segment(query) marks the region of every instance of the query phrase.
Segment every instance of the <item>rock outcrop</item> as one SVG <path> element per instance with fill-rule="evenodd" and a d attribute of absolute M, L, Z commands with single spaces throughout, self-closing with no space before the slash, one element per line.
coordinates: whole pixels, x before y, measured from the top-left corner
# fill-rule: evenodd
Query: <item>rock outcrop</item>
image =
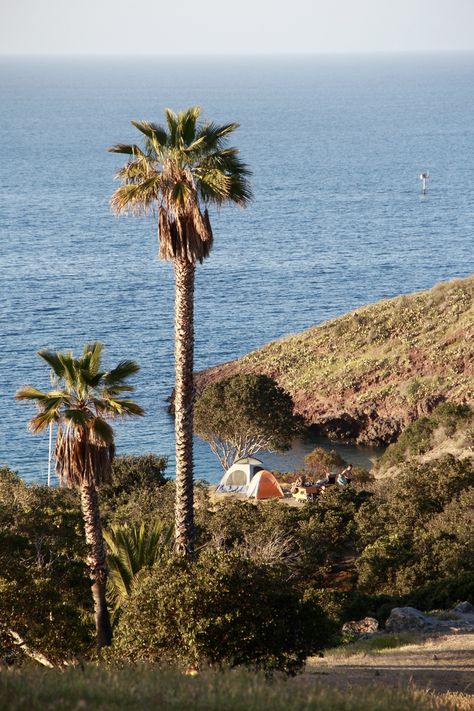
<path fill-rule="evenodd" d="M 460 632 L 474 632 L 474 608 L 469 602 L 465 602 L 458 605 L 451 611 L 452 617 L 450 617 L 450 613 L 444 613 L 441 617 L 433 615 L 427 615 L 413 607 L 402 607 L 392 609 L 390 615 L 385 624 L 386 631 L 394 633 L 405 632 L 419 632 L 428 634 Z M 471 610 L 472 608 L 473 612 L 462 612 L 462 610 Z"/>
<path fill-rule="evenodd" d="M 364 638 L 372 635 L 379 631 L 379 624 L 376 618 L 367 617 L 357 621 L 351 621 L 344 623 L 342 630 L 343 634 L 351 637 L 354 639 Z"/>

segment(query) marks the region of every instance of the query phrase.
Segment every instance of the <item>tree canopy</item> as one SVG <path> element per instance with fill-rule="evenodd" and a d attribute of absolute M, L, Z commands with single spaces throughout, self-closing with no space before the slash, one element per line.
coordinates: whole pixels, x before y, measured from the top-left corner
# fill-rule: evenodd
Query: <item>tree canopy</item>
<path fill-rule="evenodd" d="M 208 442 L 225 470 L 239 458 L 251 455 L 263 449 L 277 451 L 284 451 L 290 448 L 292 437 L 296 434 L 297 423 L 293 415 L 293 402 L 291 396 L 276 384 L 274 380 L 265 375 L 247 374 L 238 374 L 207 386 L 197 398 L 195 406 L 194 426 L 197 434 Z"/>

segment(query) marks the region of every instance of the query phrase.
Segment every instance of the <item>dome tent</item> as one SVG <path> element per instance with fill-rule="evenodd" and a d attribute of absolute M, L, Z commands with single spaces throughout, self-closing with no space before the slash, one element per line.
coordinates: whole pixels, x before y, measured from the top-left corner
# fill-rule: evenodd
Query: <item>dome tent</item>
<path fill-rule="evenodd" d="M 255 498 L 258 500 L 272 498 L 280 498 L 284 496 L 283 492 L 278 482 L 273 474 L 267 470 L 260 470 L 253 478 L 247 490 L 247 496 L 250 498 Z"/>
<path fill-rule="evenodd" d="M 255 474 L 263 469 L 263 464 L 260 460 L 250 457 L 246 457 L 235 461 L 233 465 L 227 470 L 218 485 L 216 491 L 218 493 L 246 493 L 250 483 Z"/>

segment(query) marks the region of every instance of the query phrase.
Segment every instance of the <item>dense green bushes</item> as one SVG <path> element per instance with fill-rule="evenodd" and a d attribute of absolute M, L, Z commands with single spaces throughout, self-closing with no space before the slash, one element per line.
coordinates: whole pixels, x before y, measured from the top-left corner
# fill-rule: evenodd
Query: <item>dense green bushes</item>
<path fill-rule="evenodd" d="M 14 472 L 2 467 L 0 471 L 0 623 L 2 656 L 16 657 L 9 630 L 13 630 L 55 661 L 91 653 L 93 627 L 90 623 L 91 614 L 83 538 L 81 534 L 82 521 L 77 494 L 69 490 L 26 485 Z"/>
<path fill-rule="evenodd" d="M 474 600 L 474 576 L 471 572 L 474 543 L 474 462 L 447 457 L 427 463 L 407 462 L 396 479 L 379 481 L 370 492 L 350 487 L 333 487 L 316 501 L 296 508 L 275 501 L 251 503 L 232 498 L 211 502 L 207 486 L 195 485 L 198 558 L 188 561 L 173 558 L 169 549 L 161 543 L 160 561 L 147 568 L 155 558 L 147 559 L 136 580 L 133 571 L 115 628 L 114 659 L 169 662 L 184 665 L 244 665 L 295 672 L 306 655 L 324 644 L 344 621 L 371 615 L 383 622 L 394 605 L 409 604 L 425 610 L 452 606 L 463 599 Z M 6 468 L 0 471 L 0 622 L 2 656 L 10 657 L 13 647 L 9 628 L 19 633 L 32 648 L 40 650 L 54 661 L 93 656 L 92 621 L 79 502 L 76 493 L 65 489 L 28 486 Z M 158 520 L 164 529 L 173 523 L 174 483 L 164 478 L 165 460 L 150 456 L 118 458 L 115 483 L 100 491 L 105 528 L 126 524 L 132 541 L 140 524 L 148 530 Z"/>
<path fill-rule="evenodd" d="M 116 457 L 112 466 L 112 483 L 100 489 L 100 499 L 101 511 L 105 524 L 112 523 L 122 524 L 131 523 L 154 522 L 158 512 L 171 521 L 173 520 L 174 491 L 174 483 L 169 481 L 165 478 L 166 458 L 157 456 L 152 454 L 134 456 L 130 455 Z"/>
<path fill-rule="evenodd" d="M 449 455 L 441 459 L 423 464 L 415 463 L 407 464 L 397 479 L 384 483 L 370 500 L 363 504 L 356 515 L 360 554 L 357 561 L 360 589 L 370 593 L 407 594 L 416 587 L 438 580 L 464 570 L 472 561 L 473 532 L 474 470 L 473 460 L 458 460 Z"/>
<path fill-rule="evenodd" d="M 347 488 L 333 487 L 315 503 L 299 508 L 283 506 L 278 502 L 269 502 L 258 505 L 231 499 L 219 503 L 208 517 L 203 533 L 208 537 L 204 541 L 226 550 L 240 550 L 256 559 L 269 561 L 273 559 L 285 564 L 294 583 L 301 588 L 324 586 L 331 566 L 339 557 L 355 551 L 355 513 L 366 499 L 366 493 Z"/>
<path fill-rule="evenodd" d="M 328 639 L 329 629 L 320 608 L 309 601 L 304 601 L 289 583 L 284 569 L 256 562 L 235 552 L 206 550 L 194 561 L 173 557 L 155 567 L 146 579 L 140 581 L 123 607 L 112 650 L 113 657 L 121 661 L 164 662 L 196 667 L 223 665 L 232 666 L 243 665 L 258 669 L 277 670 L 294 673 L 302 666 L 307 655 L 322 647 Z"/>
<path fill-rule="evenodd" d="M 82 519 L 77 492 L 65 488 L 28 485 L 8 468 L 0 468 L 0 655 L 19 658 L 8 630 L 13 630 L 29 644 L 55 661 L 94 654 L 93 626 Z M 151 513 L 156 518 L 156 506 L 164 479 L 165 460 L 151 455 L 139 457 L 118 457 L 114 463 L 115 482 L 101 491 L 105 524 L 122 516 L 128 519 L 129 510 L 142 518 Z"/>

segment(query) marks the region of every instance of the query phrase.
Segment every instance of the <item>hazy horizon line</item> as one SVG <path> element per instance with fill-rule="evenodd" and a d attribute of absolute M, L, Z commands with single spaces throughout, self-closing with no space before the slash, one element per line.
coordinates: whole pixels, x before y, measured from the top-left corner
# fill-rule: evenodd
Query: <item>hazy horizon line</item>
<path fill-rule="evenodd" d="M 342 50 L 320 51 L 307 51 L 295 52 L 291 51 L 269 52 L 253 52 L 237 53 L 209 52 L 205 53 L 195 52 L 132 53 L 92 52 L 51 53 L 45 52 L 0 52 L 0 57 L 7 58 L 29 57 L 34 58 L 40 57 L 57 58 L 84 58 L 88 57 L 95 58 L 161 58 L 194 57 L 212 58 L 221 57 L 238 58 L 271 57 L 335 57 L 354 56 L 409 55 L 413 56 L 426 55 L 445 55 L 474 54 L 474 48 L 456 49 L 441 49 L 421 49 L 417 50 L 409 49 Z"/>

